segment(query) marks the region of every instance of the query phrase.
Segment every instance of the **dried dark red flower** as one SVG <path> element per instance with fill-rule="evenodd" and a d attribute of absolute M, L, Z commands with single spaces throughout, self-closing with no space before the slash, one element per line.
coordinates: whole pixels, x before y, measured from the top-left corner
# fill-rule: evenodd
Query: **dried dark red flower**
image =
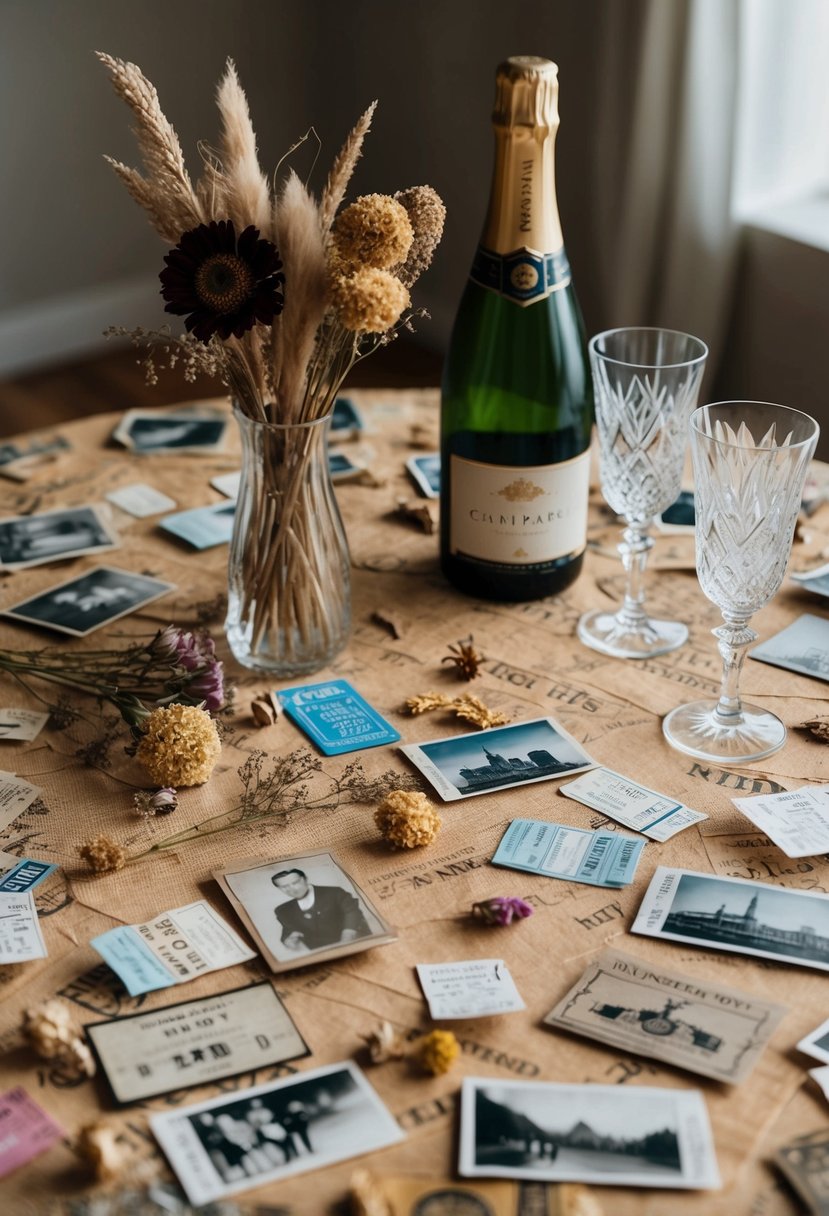
<path fill-rule="evenodd" d="M 233 335 L 239 338 L 257 322 L 270 325 L 283 308 L 284 298 L 281 288 L 285 280 L 278 251 L 272 243 L 261 238 L 257 228 L 249 225 L 237 238 L 233 222 L 228 219 L 204 224 L 182 234 L 178 245 L 165 256 L 166 267 L 160 274 L 165 311 L 186 317 L 185 328 L 203 342 L 208 343 L 215 332 L 223 341 Z"/>

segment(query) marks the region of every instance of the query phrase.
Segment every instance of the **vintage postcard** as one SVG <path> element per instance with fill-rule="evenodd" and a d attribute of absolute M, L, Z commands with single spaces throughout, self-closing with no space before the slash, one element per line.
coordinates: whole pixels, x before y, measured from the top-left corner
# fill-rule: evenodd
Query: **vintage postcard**
<path fill-rule="evenodd" d="M 619 888 L 627 885 L 633 880 L 645 841 L 615 832 L 582 829 L 536 820 L 517 819 L 512 821 L 504 834 L 492 859 L 493 864 L 550 877 L 598 886 Z"/>
<path fill-rule="evenodd" d="M 174 585 L 158 579 L 112 567 L 100 566 L 81 575 L 51 587 L 30 598 L 3 610 L 1 615 L 75 636 L 82 637 L 154 601 L 175 589 Z"/>
<path fill-rule="evenodd" d="M 546 1024 L 730 1084 L 739 1084 L 749 1075 L 787 1008 L 718 983 L 708 983 L 609 948 L 589 965 L 577 982 L 543 1020 Z"/>
<path fill-rule="evenodd" d="M 279 702 L 286 713 L 324 755 L 331 756 L 397 742 L 401 736 L 360 694 L 347 680 L 336 679 L 318 683 L 279 690 L 277 694 Z"/>
<path fill-rule="evenodd" d="M 394 931 L 329 851 L 321 850 L 267 861 L 249 859 L 215 872 L 214 876 L 253 938 L 272 971 L 276 973 L 358 952 L 397 940 Z"/>
<path fill-rule="evenodd" d="M 164 913 L 143 924 L 120 926 L 94 938 L 90 944 L 121 979 L 130 995 L 134 996 L 186 982 L 208 972 L 232 966 L 252 958 L 256 955 L 204 899 Z"/>
<path fill-rule="evenodd" d="M 829 680 L 829 619 L 805 613 L 790 625 L 748 652 L 751 658 L 822 680 Z"/>
<path fill-rule="evenodd" d="M 807 1208 L 813 1216 L 829 1216 L 829 1186 L 827 1182 L 827 1163 L 829 1159 L 829 1130 L 823 1128 L 800 1137 L 776 1150 L 774 1160 Z"/>
<path fill-rule="evenodd" d="M 458 1019 L 485 1017 L 523 1010 L 526 1006 L 503 959 L 477 959 L 473 960 L 433 964 L 417 964 L 416 971 L 433 1020 Z"/>
<path fill-rule="evenodd" d="M 198 1206 L 240 1191 L 374 1151 L 403 1140 L 404 1134 L 357 1066 L 349 1060 L 150 1117 L 150 1126 L 192 1204 Z"/>
<path fill-rule="evenodd" d="M 20 708 L 1 708 L 0 713 L 0 742 L 15 741 L 30 742 L 35 739 L 50 718 L 48 712 L 37 711 Z M 0 798 L 0 809 L 3 802 Z"/>
<path fill-rule="evenodd" d="M 22 569 L 45 563 L 113 549 L 118 546 L 118 539 L 95 505 L 53 510 L 25 516 L 8 517 L 0 520 L 0 566 L 9 569 Z"/>
<path fill-rule="evenodd" d="M 5 1177 L 14 1170 L 32 1160 L 64 1137 L 66 1133 L 28 1093 L 21 1085 L 0 1094 L 0 1178 Z"/>
<path fill-rule="evenodd" d="M 804 572 L 793 572 L 790 577 L 804 589 L 825 597 L 829 597 L 829 562 L 820 567 Z"/>
<path fill-rule="evenodd" d="M 825 1064 L 829 1064 L 829 1018 L 797 1044 L 797 1050 L 809 1055 Z"/>
<path fill-rule="evenodd" d="M 434 499 L 440 497 L 441 481 L 441 473 L 440 452 L 435 452 L 412 456 L 406 462 L 406 468 L 420 491 L 425 497 Z"/>
<path fill-rule="evenodd" d="M 334 405 L 329 432 L 329 440 L 337 440 L 355 438 L 364 430 L 364 421 L 355 403 L 349 398 L 340 396 L 336 398 Z"/>
<path fill-rule="evenodd" d="M 19 893 L 6 892 L 0 894 L 0 965 L 15 964 L 47 957 L 47 951 L 40 927 L 33 895 L 30 890 Z"/>
<path fill-rule="evenodd" d="M 136 409 L 127 411 L 113 433 L 113 439 L 137 453 L 143 454 L 180 453 L 214 453 L 222 449 L 228 425 L 228 419 L 224 415 L 206 412 L 186 411 L 166 413 Z"/>
<path fill-rule="evenodd" d="M 219 1080 L 309 1055 L 310 1051 L 271 984 L 266 982 L 84 1026 L 115 1099 L 121 1105 L 192 1086 L 211 1084 Z"/>
<path fill-rule="evenodd" d="M 700 1091 L 630 1086 L 509 1081 L 469 1077 L 462 1082 L 459 1172 L 464 1177 L 496 1177 L 674 1189 L 717 1189 L 721 1185 L 706 1106 Z"/>
<path fill-rule="evenodd" d="M 811 891 L 800 892 L 763 883 L 663 867 L 657 867 L 630 932 L 829 971 L 829 895 Z"/>
<path fill-rule="evenodd" d="M 159 521 L 159 527 L 185 541 L 199 551 L 229 542 L 232 536 L 236 503 L 232 501 L 227 503 L 219 503 L 175 513 Z"/>
<path fill-rule="evenodd" d="M 604 814 L 625 826 L 661 842 L 690 826 L 708 818 L 705 814 L 694 810 L 671 798 L 643 786 L 611 770 L 600 767 L 590 771 L 573 781 L 562 784 L 559 788 L 560 793 Z"/>
<path fill-rule="evenodd" d="M 734 804 L 742 814 L 758 827 L 790 858 L 829 854 L 829 786 L 812 785 L 776 794 L 766 794 L 745 798 L 731 798 Z"/>
<path fill-rule="evenodd" d="M 144 518 L 167 511 L 175 510 L 177 504 L 174 500 L 154 487 L 145 483 L 133 483 L 107 493 L 106 499 L 127 513 L 137 518 Z"/>
<path fill-rule="evenodd" d="M 572 737 L 552 718 L 541 718 L 528 721 L 400 748 L 401 753 L 429 780 L 444 801 L 452 801 L 497 790 L 514 788 L 525 784 L 555 779 L 594 767 L 595 763 Z"/>

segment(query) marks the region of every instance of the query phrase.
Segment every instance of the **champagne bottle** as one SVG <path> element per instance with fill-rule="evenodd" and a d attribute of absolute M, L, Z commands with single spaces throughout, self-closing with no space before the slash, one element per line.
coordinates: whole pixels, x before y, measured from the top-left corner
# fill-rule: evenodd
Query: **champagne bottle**
<path fill-rule="evenodd" d="M 560 591 L 574 580 L 581 567 L 586 541 L 592 396 L 583 325 L 564 249 L 555 191 L 554 146 L 558 123 L 558 67 L 547 59 L 518 55 L 498 66 L 493 124 L 496 138 L 495 165 L 487 219 L 454 325 L 443 379 L 441 430 L 441 558 L 444 574 L 462 591 L 485 598 L 514 601 L 535 599 Z"/>

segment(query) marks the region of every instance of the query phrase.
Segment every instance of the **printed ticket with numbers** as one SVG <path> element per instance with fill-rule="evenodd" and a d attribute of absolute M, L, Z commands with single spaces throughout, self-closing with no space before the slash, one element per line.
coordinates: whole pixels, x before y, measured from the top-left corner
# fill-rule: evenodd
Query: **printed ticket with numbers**
<path fill-rule="evenodd" d="M 86 1026 L 85 1028 L 117 1102 L 124 1105 L 186 1087 L 202 1085 L 311 1054 L 279 997 L 269 983 L 258 984 Z"/>
<path fill-rule="evenodd" d="M 606 768 L 596 768 L 571 781 L 560 786 L 560 792 L 626 826 L 660 842 L 665 841 L 686 828 L 709 817 L 703 813 L 693 810 L 671 797 L 659 793 L 641 785 L 622 775 Z"/>
<path fill-rule="evenodd" d="M 671 971 L 644 959 L 607 949 L 588 966 L 577 982 L 544 1018 L 545 1024 L 612 1045 L 621 1050 L 653 1058 L 729 1084 L 745 1081 L 786 1011 L 785 1007 L 721 984 Z"/>
<path fill-rule="evenodd" d="M 645 842 L 616 832 L 591 831 L 535 820 L 516 819 L 512 821 L 499 844 L 491 863 L 550 877 L 565 879 L 596 886 L 623 887 L 632 882 Z"/>
<path fill-rule="evenodd" d="M 33 895 L 31 891 L 16 893 L 6 892 L 0 894 L 0 964 L 19 963 L 47 957 L 47 952 L 40 927 Z"/>

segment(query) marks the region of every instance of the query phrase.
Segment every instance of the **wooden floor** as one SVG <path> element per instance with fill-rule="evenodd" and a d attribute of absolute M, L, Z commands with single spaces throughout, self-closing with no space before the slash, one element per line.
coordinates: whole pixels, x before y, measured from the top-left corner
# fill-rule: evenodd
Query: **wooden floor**
<path fill-rule="evenodd" d="M 57 425 L 75 418 L 96 413 L 174 404 L 181 401 L 221 395 L 221 386 L 208 378 L 189 385 L 177 370 L 160 372 L 158 385 L 148 388 L 132 347 L 109 350 L 97 357 L 70 364 L 53 365 L 20 377 L 0 382 L 0 437 Z M 356 366 L 345 387 L 426 387 L 439 384 L 442 366 L 441 356 L 418 345 L 405 334 Z"/>

